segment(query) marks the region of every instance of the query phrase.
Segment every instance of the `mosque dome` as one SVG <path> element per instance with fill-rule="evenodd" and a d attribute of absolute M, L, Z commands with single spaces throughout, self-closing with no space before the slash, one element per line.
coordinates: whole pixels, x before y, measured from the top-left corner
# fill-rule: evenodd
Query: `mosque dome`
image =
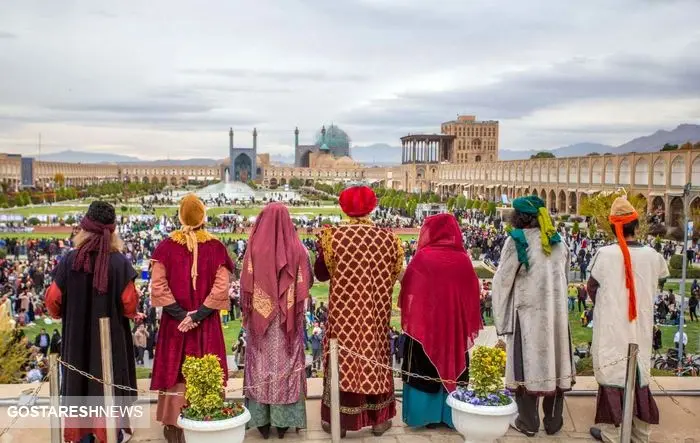
<path fill-rule="evenodd" d="M 323 151 L 328 151 L 330 150 L 327 144 L 325 143 L 324 143 L 320 146 L 320 150 Z"/>
<path fill-rule="evenodd" d="M 316 134 L 315 139 L 315 145 L 322 148 L 325 144 L 331 152 L 337 157 L 340 157 L 349 153 L 350 139 L 346 132 L 339 128 L 338 126 L 332 124 L 326 128 L 324 125 Z"/>

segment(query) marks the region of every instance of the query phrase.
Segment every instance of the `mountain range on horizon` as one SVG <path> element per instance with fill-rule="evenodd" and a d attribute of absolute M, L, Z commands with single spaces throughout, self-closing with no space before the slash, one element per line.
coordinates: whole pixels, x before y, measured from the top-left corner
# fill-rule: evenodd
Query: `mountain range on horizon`
<path fill-rule="evenodd" d="M 641 153 L 658 151 L 666 144 L 682 144 L 689 141 L 693 143 L 700 141 L 700 124 L 682 124 L 671 130 L 658 130 L 652 134 L 636 138 L 618 146 L 585 142 L 552 149 L 518 151 L 499 149 L 499 160 L 511 160 L 528 159 L 532 155 L 543 151 L 550 152 L 557 157 L 585 156 L 592 153 L 605 154 L 603 153 L 619 154 L 631 152 L 637 152 Z M 135 163 L 146 164 L 154 166 L 214 165 L 222 159 L 200 158 L 182 159 L 142 160 L 137 157 L 110 153 L 94 153 L 71 150 L 42 155 L 41 160 L 48 161 L 86 163 L 118 163 L 122 164 Z M 401 147 L 382 143 L 363 146 L 355 146 L 351 148 L 351 155 L 354 160 L 362 164 L 386 166 L 400 164 L 401 160 Z M 271 154 L 272 163 L 293 164 L 294 160 L 294 154 Z"/>

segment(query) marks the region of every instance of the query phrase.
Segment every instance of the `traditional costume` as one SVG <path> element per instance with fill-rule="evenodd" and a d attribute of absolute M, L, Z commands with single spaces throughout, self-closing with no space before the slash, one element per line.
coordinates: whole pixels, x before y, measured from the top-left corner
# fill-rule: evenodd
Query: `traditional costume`
<path fill-rule="evenodd" d="M 613 202 L 609 220 L 619 243 L 600 248 L 591 263 L 591 275 L 588 281 L 588 292 L 595 305 L 593 317 L 593 338 L 591 351 L 595 376 L 599 385 L 595 423 L 620 425 L 622 418 L 622 409 L 627 366 L 623 363 L 611 364 L 627 357 L 629 343 L 636 343 L 639 347 L 637 376 L 635 388 L 635 415 L 632 428 L 632 442 L 645 442 L 649 440 L 650 424 L 659 424 L 659 413 L 649 388 L 650 366 L 652 348 L 654 317 L 654 299 L 659 280 L 669 275 L 667 264 L 662 255 L 652 248 L 635 241 L 627 241 L 623 233 L 623 226 L 638 219 L 637 211 L 623 196 Z M 619 429 L 602 429 L 591 428 L 591 434 L 605 441 L 619 441 Z"/>
<path fill-rule="evenodd" d="M 536 218 L 539 228 L 512 229 L 504 244 L 499 265 L 493 280 L 493 313 L 497 334 L 506 336 L 506 386 L 515 392 L 519 413 L 513 425 L 519 431 L 527 435 L 534 435 L 539 429 L 539 397 L 543 395 L 544 426 L 547 433 L 552 434 L 559 431 L 563 425 L 563 392 L 570 390 L 574 382 L 575 371 L 569 331 L 567 298 L 569 251 L 554 228 L 543 201 L 535 196 L 516 198 L 513 203 L 514 211 Z"/>
<path fill-rule="evenodd" d="M 247 341 L 245 363 L 245 386 L 253 386 L 245 391 L 246 405 L 251 414 L 250 427 L 257 427 L 266 439 L 269 435 L 270 426 L 275 426 L 281 439 L 288 428 L 306 428 L 305 396 L 306 392 L 304 314 L 313 280 L 308 253 L 298 236 L 287 209 L 282 203 L 271 203 L 265 207 L 259 215 L 250 237 L 244 259 L 241 283 L 241 299 L 244 326 L 247 332 Z"/>
<path fill-rule="evenodd" d="M 468 381 L 468 352 L 483 325 L 480 317 L 479 281 L 464 247 L 458 223 L 452 214 L 441 214 L 426 219 L 421 229 L 416 254 L 410 263 L 402 280 L 399 301 L 403 330 L 407 337 L 404 347 L 402 370 L 444 380 Z M 456 383 L 441 383 L 403 375 L 403 420 L 408 426 L 417 427 L 443 423 L 453 428 L 451 409 L 446 404 L 447 395 L 456 389 Z"/>
<path fill-rule="evenodd" d="M 86 215 L 80 222 L 81 229 L 77 249 L 72 250 L 54 269 L 54 280 L 47 290 L 45 299 L 47 310 L 54 319 L 62 318 L 62 341 L 60 355 L 64 361 L 102 380 L 101 348 L 99 318 L 109 317 L 110 326 L 114 383 L 136 388 L 136 377 L 133 345 L 129 319 L 136 317 L 139 295 L 134 284 L 137 274 L 132 265 L 118 249 L 114 236 L 115 226 L 115 209 L 106 202 L 96 201 L 91 203 Z M 98 398 L 104 395 L 104 385 L 88 379 L 73 371 L 64 369 L 61 384 L 61 394 L 66 407 L 85 403 L 89 397 Z M 78 441 L 92 433 L 100 441 L 106 441 L 105 420 L 66 419 L 64 430 L 64 440 L 68 442 Z M 116 405 L 128 405 L 136 399 L 135 392 L 115 388 Z M 124 419 L 119 427 L 130 434 L 128 420 Z"/>
<path fill-rule="evenodd" d="M 328 339 L 337 339 L 339 345 L 367 358 L 387 365 L 391 365 L 389 337 L 393 287 L 403 267 L 403 252 L 400 240 L 390 231 L 376 227 L 368 216 L 377 205 L 377 197 L 369 187 L 352 187 L 342 193 L 339 200 L 341 208 L 350 218 L 347 224 L 324 228 L 319 236 L 318 255 L 315 264 L 316 277 L 322 281 L 330 280 L 327 332 L 324 337 L 324 351 L 328 350 Z M 375 435 L 380 435 L 392 426 L 390 419 L 395 415 L 395 403 L 392 371 L 379 367 L 344 351 L 339 352 L 341 429 L 345 431 L 371 426 Z M 327 358 L 324 367 L 324 391 L 322 403 L 322 422 L 325 430 L 330 430 L 330 380 L 328 376 L 328 363 Z"/>
<path fill-rule="evenodd" d="M 206 354 L 213 354 L 219 357 L 225 378 L 224 383 L 228 377 L 226 353 L 221 323 L 218 311 L 229 307 L 228 291 L 230 275 L 234 268 L 226 247 L 205 230 L 206 210 L 203 203 L 193 194 L 188 194 L 182 199 L 179 210 L 179 217 L 182 227 L 172 233 L 156 247 L 152 257 L 152 306 L 163 308 L 158 337 L 158 346 L 153 366 L 151 389 L 182 393 L 185 389 L 181 366 L 186 356 L 202 357 Z M 159 395 L 156 418 L 165 425 L 164 434 L 168 442 L 182 442 L 182 430 L 176 427 L 177 419 L 185 402 L 184 395 Z M 188 316 L 197 326 L 185 332 L 179 332 L 178 327 Z"/>

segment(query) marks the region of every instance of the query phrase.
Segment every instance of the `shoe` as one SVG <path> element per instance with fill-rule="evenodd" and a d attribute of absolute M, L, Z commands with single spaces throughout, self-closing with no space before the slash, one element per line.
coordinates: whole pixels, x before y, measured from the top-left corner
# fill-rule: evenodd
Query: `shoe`
<path fill-rule="evenodd" d="M 266 424 L 268 425 L 261 426 L 257 428 L 260 433 L 265 440 L 269 439 L 270 433 L 270 424 Z"/>
<path fill-rule="evenodd" d="M 325 422 L 322 422 L 322 430 L 327 433 L 330 434 L 332 433 L 330 424 Z M 345 438 L 347 433 L 347 431 L 346 430 L 341 428 L 341 438 Z"/>
<path fill-rule="evenodd" d="M 277 430 L 278 436 L 279 439 L 283 439 L 286 432 L 287 432 L 288 428 L 289 427 L 279 428 L 278 426 Z"/>
<path fill-rule="evenodd" d="M 589 431 L 591 436 L 596 440 L 599 441 L 603 441 L 602 432 L 600 428 L 596 427 L 591 427 Z"/>
<path fill-rule="evenodd" d="M 388 430 L 392 427 L 392 423 L 391 420 L 388 420 L 378 425 L 372 426 L 372 434 L 377 437 L 381 436 Z"/>
<path fill-rule="evenodd" d="M 166 425 L 163 430 L 163 434 L 165 438 L 167 443 L 179 443 L 184 442 L 184 434 L 182 429 L 176 426 L 172 425 Z"/>
<path fill-rule="evenodd" d="M 531 437 L 535 436 L 536 432 L 529 431 L 521 428 L 517 425 L 517 417 L 513 418 L 510 424 L 510 427 L 519 432 L 527 436 L 527 437 Z"/>
<path fill-rule="evenodd" d="M 547 435 L 553 435 L 558 433 L 563 427 L 563 418 L 558 420 L 557 421 L 555 425 L 551 423 L 555 420 L 552 418 L 548 418 L 544 420 L 544 428 Z"/>

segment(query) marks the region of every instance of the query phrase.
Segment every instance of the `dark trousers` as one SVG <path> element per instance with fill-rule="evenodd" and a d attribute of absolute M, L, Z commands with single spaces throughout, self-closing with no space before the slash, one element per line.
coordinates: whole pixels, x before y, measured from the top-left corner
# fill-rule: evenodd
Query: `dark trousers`
<path fill-rule="evenodd" d="M 137 346 L 136 349 L 136 363 L 139 364 L 143 365 L 144 363 L 144 353 L 145 349 L 146 348 Z"/>
<path fill-rule="evenodd" d="M 312 368 L 315 369 L 320 369 L 321 367 L 321 350 L 320 348 L 318 349 L 312 349 Z"/>
<path fill-rule="evenodd" d="M 695 321 L 698 321 L 697 308 L 697 306 L 695 306 L 689 309 L 690 315 L 690 321 L 693 321 L 693 318 L 695 318 Z"/>
<path fill-rule="evenodd" d="M 534 433 L 538 432 L 540 426 L 539 407 L 539 396 L 530 394 L 521 389 L 516 392 L 515 400 L 518 406 L 518 416 L 515 422 L 519 428 Z M 563 425 L 563 414 L 564 398 L 562 393 L 558 392 L 555 396 L 545 396 L 542 402 L 544 416 L 543 420 L 544 428 L 548 434 L 553 434 L 559 431 Z"/>
<path fill-rule="evenodd" d="M 582 312 L 585 310 L 586 306 L 586 304 L 585 299 L 578 298 L 578 312 Z"/>

